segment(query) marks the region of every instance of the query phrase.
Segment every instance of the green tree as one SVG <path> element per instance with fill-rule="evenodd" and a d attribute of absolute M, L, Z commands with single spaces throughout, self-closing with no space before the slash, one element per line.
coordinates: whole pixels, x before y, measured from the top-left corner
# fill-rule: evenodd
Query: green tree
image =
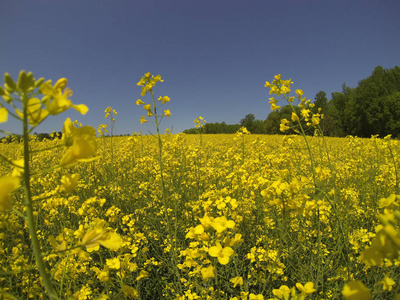
<path fill-rule="evenodd" d="M 278 134 L 280 133 L 279 129 L 280 123 L 280 113 L 278 110 L 274 110 L 268 115 L 264 123 L 264 132 L 267 134 Z"/>
<path fill-rule="evenodd" d="M 322 113 L 326 113 L 326 111 L 328 107 L 328 98 L 326 97 L 326 93 L 323 91 L 321 91 L 316 94 L 314 103 L 315 105 L 313 111 L 315 114 L 318 110 L 318 108 L 321 108 Z"/>
<path fill-rule="evenodd" d="M 393 133 L 388 131 L 387 123 L 390 122 L 392 124 L 396 123 L 396 117 L 399 112 L 395 110 L 398 106 L 396 102 L 398 98 L 397 93 L 400 92 L 400 68 L 396 67 L 392 69 L 385 70 L 381 66 L 377 66 L 370 77 L 360 81 L 358 86 L 352 94 L 351 100 L 347 109 L 351 111 L 352 119 L 356 121 L 354 134 L 363 137 L 368 137 L 374 134 L 378 134 L 382 136 Z"/>
<path fill-rule="evenodd" d="M 244 117 L 246 118 L 241 119 L 240 124 L 242 126 L 246 127 L 246 129 L 252 133 L 254 133 L 254 126 L 255 118 L 254 114 L 248 114 Z"/>

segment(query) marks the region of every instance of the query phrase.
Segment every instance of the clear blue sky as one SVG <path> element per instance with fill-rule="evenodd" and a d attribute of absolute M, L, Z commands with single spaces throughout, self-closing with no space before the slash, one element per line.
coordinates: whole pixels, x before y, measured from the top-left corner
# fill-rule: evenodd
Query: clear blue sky
<path fill-rule="evenodd" d="M 359 81 L 371 75 L 374 68 L 379 65 L 385 68 L 392 68 L 400 64 L 400 0 L 349 0 L 345 1 L 311 0 L 225 0 L 213 0 L 81 1 L 67 0 L 8 1 L 2 0 L 0 4 L 0 74 L 7 72 L 16 78 L 21 69 L 34 72 L 35 77 L 56 80 L 64 76 L 74 93 L 72 100 L 75 104 L 85 103 L 90 110 L 85 117 L 72 110 L 51 118 L 37 128 L 37 132 L 59 131 L 67 117 L 97 128 L 104 121 L 104 110 L 109 105 L 118 112 L 114 134 L 123 134 L 141 130 L 145 133 L 150 129 L 154 133 L 154 124 L 147 123 L 141 126 L 139 120 L 145 111 L 134 103 L 139 98 L 148 103 L 151 96 L 140 97 L 140 88 L 136 84 L 144 73 L 160 74 L 165 81 L 154 88 L 156 96 L 168 95 L 172 100 L 163 107 L 173 113 L 162 121 L 162 130 L 172 126 L 175 133 L 194 126 L 193 121 L 196 116 L 202 116 L 209 122 L 238 123 L 247 113 L 253 113 L 257 119 L 265 119 L 269 113 L 268 90 L 263 85 L 279 72 L 284 79 L 293 78 L 293 89 L 303 89 L 306 97 L 312 99 L 321 90 L 326 92 L 329 99 L 332 92 L 340 91 L 344 82 L 351 87 L 356 87 Z M 0 127 L 19 132 L 16 122 L 10 121 Z"/>

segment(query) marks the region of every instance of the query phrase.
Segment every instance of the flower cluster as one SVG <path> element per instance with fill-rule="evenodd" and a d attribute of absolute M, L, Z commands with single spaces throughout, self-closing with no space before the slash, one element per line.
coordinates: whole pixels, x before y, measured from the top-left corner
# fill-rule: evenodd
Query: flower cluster
<path fill-rule="evenodd" d="M 293 84 L 292 79 L 286 80 L 281 79 L 281 74 L 274 76 L 274 80 L 271 82 L 266 81 L 265 86 L 270 88 L 269 94 L 273 94 L 277 96 L 283 95 L 292 109 L 291 121 L 285 118 L 281 120 L 280 129 L 281 132 L 285 132 L 291 128 L 297 133 L 303 131 L 302 125 L 301 125 L 303 121 L 307 127 L 315 127 L 320 124 L 320 120 L 324 117 L 321 113 L 321 108 L 318 109 L 318 112 L 314 113 L 311 110 L 314 106 L 310 99 L 306 100 L 303 96 L 303 91 L 299 89 L 295 90 L 299 103 L 297 107 L 294 107 L 292 103 L 293 103 L 296 97 L 294 96 L 289 96 L 291 89 L 291 84 Z M 270 107 L 271 111 L 278 110 L 282 107 L 276 104 L 280 101 L 274 97 L 269 98 Z"/>
<path fill-rule="evenodd" d="M 154 87 L 157 82 L 163 82 L 160 75 L 156 75 L 156 76 L 150 74 L 150 71 L 143 76 L 137 84 L 137 86 L 142 86 L 142 91 L 141 95 L 142 97 L 145 96 L 146 93 L 152 92 L 153 87 Z"/>
<path fill-rule="evenodd" d="M 53 86 L 51 80 L 46 81 L 42 78 L 36 80 L 31 72 L 21 71 L 16 83 L 9 74 L 5 72 L 4 79 L 4 87 L 0 86 L 0 94 L 5 102 L 4 104 L 0 102 L 0 122 L 6 122 L 9 114 L 23 122 L 26 120 L 31 127 L 28 131 L 31 131 L 40 124 L 50 115 L 57 115 L 71 108 L 73 108 L 82 114 L 86 114 L 88 110 L 87 106 L 83 104 L 76 105 L 69 99 L 72 95 L 72 91 L 67 86 L 67 79 L 61 78 Z M 85 161 L 96 152 L 97 148 L 94 129 L 89 126 L 77 128 L 73 125 L 70 119 L 66 119 L 63 130 L 64 134 L 63 138 L 65 146 L 69 147 L 68 151 L 61 158 L 60 165 L 64 167 L 69 167 L 80 161 Z M 1 192 L 0 199 L 0 209 L 10 208 L 12 203 L 10 193 L 20 186 L 19 181 L 24 168 L 23 160 L 19 160 L 19 163 L 15 166 L 20 169 L 9 176 L 0 177 Z M 37 97 L 42 93 L 42 99 Z M 17 106 L 22 103 L 22 107 Z"/>
<path fill-rule="evenodd" d="M 196 123 L 195 128 L 202 128 L 206 122 L 206 121 L 203 117 L 199 116 L 200 117 L 196 117 L 194 121 L 195 125 Z"/>
<path fill-rule="evenodd" d="M 69 99 L 72 95 L 72 91 L 66 87 L 67 83 L 67 79 L 63 78 L 59 79 L 53 86 L 51 80 L 44 82 L 43 78 L 36 80 L 31 72 L 27 73 L 25 71 L 21 71 L 17 82 L 15 82 L 9 74 L 5 72 L 4 81 L 4 88 L 0 86 L 0 94 L 6 103 L 10 105 L 14 108 L 16 116 L 21 120 L 24 118 L 24 112 L 15 105 L 19 102 L 14 95 L 21 97 L 23 95 L 25 99 L 21 99 L 26 104 L 28 121 L 31 126 L 36 126 L 43 122 L 49 115 L 57 115 L 71 108 L 73 108 L 82 114 L 86 114 L 88 110 L 87 106 L 83 104 L 76 105 Z M 0 122 L 6 122 L 8 118 L 8 114 L 12 112 L 7 109 L 3 104 L 0 104 Z M 39 95 L 35 91 L 37 88 L 42 95 L 44 96 L 40 99 L 35 96 Z"/>
<path fill-rule="evenodd" d="M 150 117 L 154 116 L 158 127 L 158 117 L 161 117 L 160 122 L 163 116 L 168 117 L 172 115 L 169 109 L 165 110 L 161 115 L 161 116 L 157 114 L 157 109 L 162 105 L 168 102 L 170 102 L 170 98 L 167 96 L 159 97 L 158 100 L 162 104 L 157 107 L 154 99 L 153 88 L 157 82 L 163 82 L 160 75 L 155 76 L 150 74 L 151 73 L 146 73 L 137 84 L 138 86 L 142 86 L 142 91 L 141 96 L 145 96 L 146 93 L 151 93 L 153 98 L 153 104 L 147 104 L 140 99 L 139 98 L 136 102 L 137 105 L 143 105 L 143 109 L 147 111 L 147 116 Z M 143 115 L 140 120 L 141 124 L 148 122 Z"/>

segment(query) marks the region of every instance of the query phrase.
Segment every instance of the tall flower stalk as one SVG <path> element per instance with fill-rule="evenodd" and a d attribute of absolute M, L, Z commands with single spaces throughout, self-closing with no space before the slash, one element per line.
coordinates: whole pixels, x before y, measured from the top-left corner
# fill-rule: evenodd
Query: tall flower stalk
<path fill-rule="evenodd" d="M 310 104 L 311 100 L 307 100 L 303 95 L 303 91 L 299 89 L 295 91 L 298 97 L 299 102 L 298 107 L 300 111 L 300 117 L 297 113 L 293 104 L 296 96 L 289 96 L 292 82 L 291 79 L 287 80 L 281 79 L 281 75 L 279 74 L 274 76 L 274 80 L 271 83 L 267 81 L 264 86 L 270 88 L 270 94 L 273 94 L 279 97 L 281 95 L 285 98 L 292 110 L 291 120 L 283 119 L 281 120 L 280 131 L 284 132 L 288 130 L 292 127 L 296 133 L 299 133 L 304 139 L 309 156 L 310 162 L 310 170 L 312 175 L 314 188 L 315 191 L 319 191 L 319 184 L 317 180 L 316 164 L 315 163 L 314 157 L 311 151 L 311 147 L 306 135 L 306 130 L 301 121 L 304 121 L 309 128 L 318 128 L 320 121 L 320 119 L 324 117 L 319 112 L 313 115 L 310 109 L 315 104 Z M 318 283 L 322 284 L 323 280 L 322 275 L 322 264 L 321 241 L 321 230 L 320 228 L 321 224 L 319 208 L 317 206 L 317 242 L 318 246 L 317 251 L 317 273 L 316 271 L 317 282 L 316 287 L 318 287 Z M 279 100 L 274 97 L 270 97 L 269 102 L 271 106 L 271 110 L 276 110 L 282 107 L 277 105 Z"/>
<path fill-rule="evenodd" d="M 110 141 L 111 157 L 111 161 L 114 161 L 114 143 L 113 136 L 115 121 L 116 123 L 115 117 L 117 114 L 117 112 L 109 106 L 105 110 L 105 119 L 109 119 L 110 124 Z"/>
<path fill-rule="evenodd" d="M 172 219 L 176 219 L 176 215 L 174 218 L 170 215 L 170 211 L 176 214 L 176 209 L 174 210 L 170 208 L 170 204 L 167 199 L 164 176 L 164 169 L 162 156 L 163 150 L 163 145 L 160 132 L 160 123 L 164 117 L 168 117 L 172 114 L 169 109 L 165 110 L 160 113 L 160 107 L 171 100 L 168 96 L 159 97 L 157 103 L 153 92 L 153 88 L 157 82 L 163 82 L 160 75 L 154 76 L 147 72 L 136 85 L 142 86 L 142 91 L 141 96 L 145 96 L 147 93 L 151 93 L 152 100 L 151 104 L 147 104 L 140 99 L 136 101 L 136 105 L 143 105 L 143 109 L 147 111 L 147 117 L 151 118 L 152 116 L 155 123 L 158 143 L 158 149 L 157 154 L 160 171 L 160 185 L 162 197 L 164 215 L 169 237 L 169 241 L 171 249 L 173 266 L 179 287 L 181 293 L 182 291 L 179 271 L 177 267 L 178 264 L 177 247 L 176 243 L 177 239 L 177 228 L 172 223 Z M 142 116 L 140 120 L 141 124 L 148 122 L 145 116 Z"/>
<path fill-rule="evenodd" d="M 12 209 L 27 221 L 32 249 L 40 276 L 49 298 L 59 299 L 43 260 L 43 255 L 37 233 L 37 221 L 35 217 L 35 208 L 32 200 L 33 194 L 31 185 L 32 175 L 32 163 L 31 156 L 37 152 L 30 147 L 30 133 L 50 115 L 57 115 L 71 108 L 75 109 L 83 115 L 89 110 L 84 104 L 76 105 L 68 98 L 73 95 L 70 89 L 66 88 L 67 80 L 63 77 L 53 85 L 50 80 L 45 82 L 43 78 L 36 80 L 31 72 L 21 71 L 16 83 L 7 72 L 4 77 L 4 87 L 0 87 L 0 95 L 5 103 L 0 102 L 0 123 L 6 123 L 10 115 L 22 123 L 23 153 L 23 159 L 13 162 L 0 153 L 0 159 L 12 164 L 15 168 L 10 176 L 0 177 L 0 186 L 3 191 L 0 194 L 0 210 Z M 63 139 L 64 143 L 69 149 L 62 157 L 59 164 L 49 169 L 52 170 L 63 167 L 67 168 L 81 161 L 90 159 L 97 149 L 95 142 L 95 130 L 91 127 L 87 126 L 78 129 L 72 124 L 71 120 L 67 119 L 63 130 L 64 134 Z M 24 213 L 13 207 L 13 201 L 11 195 L 21 184 L 24 192 Z M 39 151 L 47 151 L 59 146 L 52 148 L 47 148 Z M 38 96 L 42 95 L 41 100 Z"/>
<path fill-rule="evenodd" d="M 206 120 L 201 116 L 195 118 L 194 123 L 196 124 L 195 127 L 195 128 L 199 128 L 200 140 L 200 148 L 202 145 L 202 138 L 203 128 L 206 122 Z"/>

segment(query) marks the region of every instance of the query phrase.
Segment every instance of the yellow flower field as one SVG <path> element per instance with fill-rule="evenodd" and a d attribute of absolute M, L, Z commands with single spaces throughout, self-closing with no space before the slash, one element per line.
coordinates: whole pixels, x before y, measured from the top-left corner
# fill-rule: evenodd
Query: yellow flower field
<path fill-rule="evenodd" d="M 358 258 L 375 235 L 374 227 L 378 224 L 377 215 L 383 208 L 379 200 L 397 192 L 398 142 L 388 139 L 326 138 L 330 162 L 325 152 L 322 137 L 310 137 L 310 145 L 315 158 L 317 187 L 313 187 L 309 158 L 300 136 L 246 136 L 243 156 L 241 140 L 231 135 L 206 135 L 200 148 L 199 135 L 163 135 L 164 186 L 168 216 L 172 227 L 173 236 L 169 236 L 161 190 L 155 138 L 150 136 L 114 137 L 114 161 L 109 150 L 110 138 L 98 141 L 100 160 L 74 167 L 68 172 L 81 174 L 76 188 L 66 195 L 60 188 L 61 177 L 67 172 L 58 170 L 45 174 L 32 175 L 32 185 L 38 233 L 45 261 L 62 298 L 72 296 L 77 299 L 137 298 L 222 299 L 246 299 L 245 293 L 261 294 L 268 298 L 286 299 L 275 289 L 313 282 L 317 299 L 335 299 L 339 297 L 345 281 L 352 279 L 361 279 L 388 300 L 389 290 L 378 284 L 387 276 L 398 282 L 398 261 L 382 263 L 378 268 L 367 267 Z M 1 216 L 1 290 L 20 298 L 37 298 L 43 294 L 33 260 L 24 222 L 14 211 L 2 211 Z M 117 251 L 99 246 L 92 248 L 78 247 L 84 233 L 96 223 L 116 231 L 123 241 Z M 33 171 L 48 168 L 57 163 L 61 153 L 55 150 L 38 153 L 32 157 Z M 23 153 L 20 143 L 0 144 L 1 153 L 13 160 L 19 159 Z M 32 142 L 32 149 L 48 148 L 61 142 L 56 141 Z M 17 190 L 13 206 L 23 212 L 22 196 Z M 6 175 L 14 169 L 2 162 L 0 173 Z"/>
<path fill-rule="evenodd" d="M 159 117 L 168 117 L 171 113 L 168 109 L 159 115 L 152 88 L 161 78 L 146 74 L 138 84 L 142 86 L 142 96 L 149 92 L 153 97 L 153 105 L 140 101 L 149 118 L 155 118 L 157 136 L 144 136 L 135 133 L 130 137 L 112 137 L 112 129 L 117 113 L 111 107 L 106 109 L 106 120 L 111 116 L 111 136 L 96 138 L 94 129 L 66 119 L 62 139 L 39 141 L 29 133 L 27 121 L 35 120 L 39 123 L 52 113 L 57 114 L 71 107 L 83 113 L 87 111 L 84 105 L 74 105 L 67 97 L 66 81 L 59 81 L 53 86 L 48 81 L 43 88 L 44 99 L 33 102 L 33 106 L 23 104 L 24 140 L 0 144 L 0 294 L 3 299 L 189 299 L 350 299 L 399 299 L 400 290 L 399 253 L 400 240 L 399 227 L 399 142 L 388 137 L 364 139 L 354 137 L 338 138 L 305 135 L 297 115 L 280 127 L 285 131 L 298 121 L 299 135 L 250 135 L 244 127 L 235 135 L 211 135 L 159 134 Z M 10 80 L 2 96 L 10 102 L 10 90 L 16 91 L 23 99 L 34 85 L 42 86 L 34 80 L 24 85 L 26 73 L 12 89 Z M 301 99 L 302 119 L 309 119 L 310 126 L 317 126 L 321 115 L 309 115 L 308 103 Z M 279 93 L 290 93 L 289 81 L 283 81 L 284 90 L 278 83 L 272 90 Z M 166 96 L 158 98 L 158 105 L 165 105 L 171 99 Z M 100 125 L 99 132 L 105 133 L 107 126 Z M 276 98 L 269 103 L 276 106 Z M 301 98 L 302 90 L 295 92 Z"/>

